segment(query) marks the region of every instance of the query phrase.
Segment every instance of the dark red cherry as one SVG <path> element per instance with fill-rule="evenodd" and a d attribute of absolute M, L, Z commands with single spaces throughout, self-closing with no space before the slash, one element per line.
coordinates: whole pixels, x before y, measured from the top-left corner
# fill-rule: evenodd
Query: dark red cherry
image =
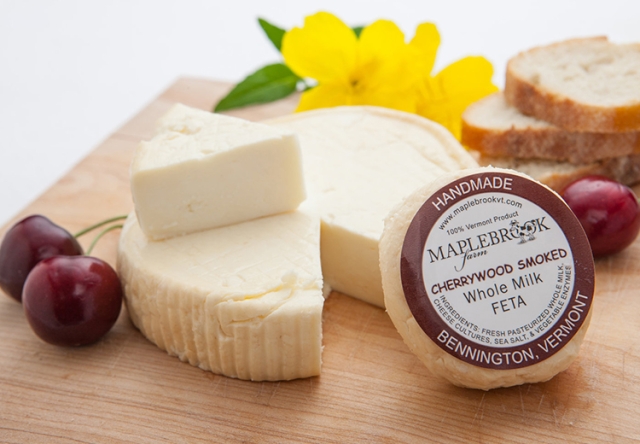
<path fill-rule="evenodd" d="M 123 295 L 121 285 L 116 273 L 110 265 L 98 258 L 87 256 L 55 256 L 42 261 L 35 266 L 26 280 L 23 293 L 23 305 L 26 317 L 35 333 L 44 341 L 55 345 L 70 346 L 78 346 L 90 344 L 97 341 L 109 331 L 116 321 L 121 309 Z"/>
<path fill-rule="evenodd" d="M 42 215 L 32 215 L 16 223 L 6 234 L 0 246 L 0 288 L 16 300 L 21 301 L 24 283 L 29 273 L 37 263 L 44 259 L 57 255 L 82 255 L 83 251 L 81 246 L 71 234 Z"/>
<path fill-rule="evenodd" d="M 588 176 L 572 183 L 564 189 L 562 196 L 579 220 L 583 227 L 590 242 L 594 257 L 608 255 L 621 251 L 632 243 L 636 238 L 640 229 L 640 208 L 636 197 L 631 189 L 613 180 L 599 176 Z"/>

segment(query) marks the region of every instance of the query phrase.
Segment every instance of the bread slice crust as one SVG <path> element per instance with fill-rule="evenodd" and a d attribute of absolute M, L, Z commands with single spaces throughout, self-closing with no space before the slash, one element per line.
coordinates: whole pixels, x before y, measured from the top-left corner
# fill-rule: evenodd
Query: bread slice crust
<path fill-rule="evenodd" d="M 572 164 L 547 160 L 498 157 L 487 156 L 475 151 L 470 152 L 481 166 L 491 166 L 516 170 L 528 175 L 551 188 L 559 193 L 570 183 L 583 177 L 591 175 L 599 175 L 607 177 L 629 186 L 640 183 L 640 155 L 636 154 L 606 159 L 595 162 L 579 164 Z"/>
<path fill-rule="evenodd" d="M 497 157 L 514 157 L 524 159 L 543 159 L 569 162 L 575 164 L 590 163 L 605 159 L 640 153 L 640 132 L 604 133 L 567 131 L 543 121 L 520 114 L 517 110 L 506 103 L 504 96 L 500 93 L 496 93 L 470 105 L 462 116 L 461 142 L 468 148 L 479 151 L 485 155 Z"/>
<path fill-rule="evenodd" d="M 640 131 L 640 100 L 635 97 L 640 89 L 640 71 L 633 68 L 640 65 L 640 44 L 629 44 L 619 45 L 610 43 L 606 37 L 590 37 L 592 38 L 573 39 L 534 48 L 520 53 L 508 61 L 505 83 L 505 97 L 510 104 L 516 107 L 523 113 L 551 123 L 569 131 L 610 132 Z M 583 92 L 618 88 L 615 82 L 627 75 L 630 83 L 638 83 L 637 87 L 628 88 L 630 98 L 626 101 L 619 100 L 609 103 L 597 103 L 599 100 L 585 100 L 585 96 L 579 92 L 568 92 L 558 85 L 566 85 L 573 80 L 574 74 L 586 83 Z M 624 56 L 626 65 L 631 59 L 634 65 L 625 68 L 623 63 L 617 73 L 615 62 Z M 549 72 L 553 76 L 566 76 L 559 82 L 549 82 Z M 566 63 L 552 62 L 558 59 L 559 54 L 566 54 Z M 612 85 L 602 85 L 605 74 L 609 76 Z M 552 61 L 547 69 L 540 61 L 548 59 Z M 567 69 L 566 73 L 560 73 L 559 69 Z M 610 77 L 616 71 L 615 79 Z"/>

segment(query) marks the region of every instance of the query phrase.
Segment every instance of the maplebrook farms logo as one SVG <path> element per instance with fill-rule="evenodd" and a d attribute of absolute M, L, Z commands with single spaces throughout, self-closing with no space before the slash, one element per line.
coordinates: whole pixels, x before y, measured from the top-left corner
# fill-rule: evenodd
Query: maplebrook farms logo
<path fill-rule="evenodd" d="M 519 240 L 518 244 L 522 244 L 536 239 L 534 234 L 549 230 L 550 229 L 545 223 L 545 216 L 527 221 L 521 224 L 515 219 L 510 222 L 509 228 L 502 228 L 490 231 L 440 246 L 434 249 L 427 249 L 427 253 L 430 263 L 461 256 L 464 258 L 460 270 L 456 267 L 456 271 L 461 271 L 465 264 L 467 259 L 485 255 L 490 247 L 514 240 Z"/>
<path fill-rule="evenodd" d="M 519 224 L 517 220 L 512 220 L 510 226 L 510 232 L 512 236 L 520 238 L 519 244 L 526 243 L 524 242 L 535 240 L 534 232 L 536 233 L 540 224 L 539 222 L 533 223 L 539 220 L 537 218 L 536 220 L 528 221 L 521 225 Z M 548 228 L 545 226 L 547 230 Z"/>

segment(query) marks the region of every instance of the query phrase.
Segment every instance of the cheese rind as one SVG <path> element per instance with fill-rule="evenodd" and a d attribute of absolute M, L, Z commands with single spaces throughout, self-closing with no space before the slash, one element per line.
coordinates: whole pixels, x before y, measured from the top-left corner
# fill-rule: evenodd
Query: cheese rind
<path fill-rule="evenodd" d="M 316 206 L 322 218 L 321 241 L 322 265 L 325 278 L 333 289 L 379 306 L 384 305 L 378 258 L 378 243 L 383 230 L 383 221 L 390 210 L 417 188 L 429 182 L 442 173 L 478 165 L 445 128 L 433 122 L 415 115 L 383 108 L 350 106 L 300 113 L 268 121 L 273 126 L 294 132 L 299 136 L 303 157 L 304 173 L 310 201 Z"/>
<path fill-rule="evenodd" d="M 321 367 L 323 286 L 319 255 L 319 220 L 302 210 L 160 241 L 149 241 L 141 230 L 134 213 L 125 223 L 119 244 L 118 269 L 123 285 L 128 311 L 133 322 L 149 340 L 168 352 L 191 364 L 216 373 L 247 380 L 286 380 L 319 375 Z"/>
<path fill-rule="evenodd" d="M 138 219 L 143 232 L 152 239 L 161 239 L 245 221 L 261 217 L 295 210 L 306 197 L 299 146 L 295 135 L 261 124 L 199 110 L 177 104 L 159 121 L 156 136 L 149 141 L 141 142 L 136 149 L 131 166 L 131 189 Z"/>

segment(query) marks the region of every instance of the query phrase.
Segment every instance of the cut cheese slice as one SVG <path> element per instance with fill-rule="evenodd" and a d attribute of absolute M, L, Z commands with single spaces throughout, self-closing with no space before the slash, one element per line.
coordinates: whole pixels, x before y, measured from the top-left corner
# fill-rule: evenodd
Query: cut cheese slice
<path fill-rule="evenodd" d="M 392 208 L 415 189 L 429 182 L 442 173 L 478 165 L 446 129 L 435 123 L 412 114 L 377 107 L 339 107 L 329 109 L 300 113 L 268 121 L 270 125 L 297 133 L 303 153 L 304 173 L 310 201 L 315 205 L 322 218 L 321 239 L 322 266 L 325 279 L 333 289 L 379 306 L 384 306 L 378 258 L 378 242 L 383 230 L 384 218 Z"/>
<path fill-rule="evenodd" d="M 294 210 L 305 198 L 300 151 L 295 135 L 269 126 L 191 108 L 177 104 L 159 122 L 156 135 L 152 140 L 140 143 L 135 152 L 131 167 L 131 189 L 137 215 L 143 232 L 152 239 L 162 239 Z"/>
<path fill-rule="evenodd" d="M 162 241 L 149 241 L 141 230 L 134 214 L 130 215 L 122 231 L 118 254 L 118 270 L 125 290 L 127 308 L 133 322 L 147 338 L 170 354 L 201 368 L 232 377 L 251 380 L 287 380 L 320 374 L 322 341 L 321 321 L 324 298 L 319 251 L 319 219 L 308 212 L 299 211 L 258 219 L 240 224 L 195 233 Z"/>

